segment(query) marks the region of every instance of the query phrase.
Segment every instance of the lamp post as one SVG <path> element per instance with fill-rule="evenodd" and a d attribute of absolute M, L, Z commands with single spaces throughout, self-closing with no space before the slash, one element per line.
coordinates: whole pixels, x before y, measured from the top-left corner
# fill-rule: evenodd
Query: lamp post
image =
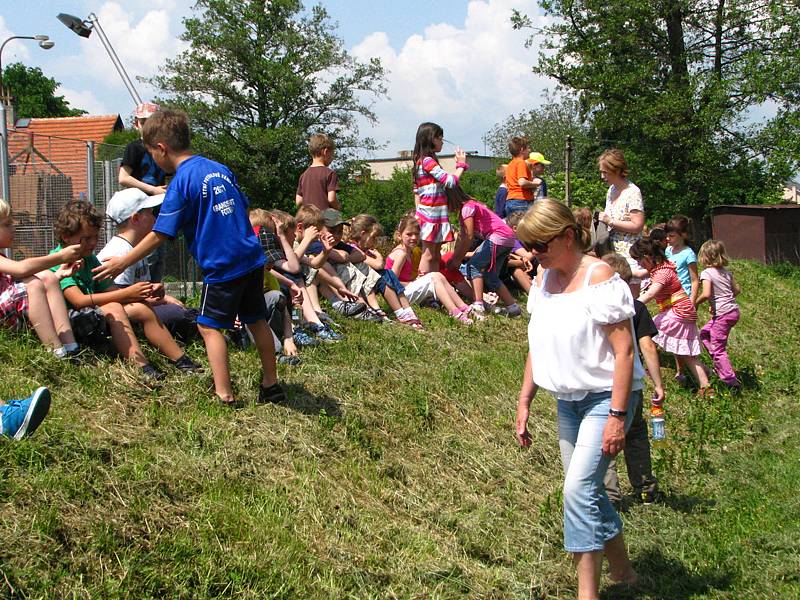
<path fill-rule="evenodd" d="M 6 97 L 3 81 L 2 60 L 2 53 L 7 43 L 16 39 L 26 39 L 38 41 L 39 46 L 46 51 L 55 45 L 53 41 L 49 40 L 49 36 L 40 34 L 33 36 L 12 36 L 4 40 L 0 47 L 0 162 L 0 178 L 2 197 L 8 202 L 10 202 L 10 176 L 8 154 L 8 132 L 5 101 Z"/>
<path fill-rule="evenodd" d="M 142 100 L 106 35 L 100 24 L 97 16 L 92 12 L 85 21 L 71 14 L 59 13 L 56 18 L 77 35 L 81 37 L 87 38 L 91 35 L 92 31 L 96 30 L 101 41 L 119 75 L 120 75 L 127 90 L 133 99 L 135 104 L 141 104 Z"/>

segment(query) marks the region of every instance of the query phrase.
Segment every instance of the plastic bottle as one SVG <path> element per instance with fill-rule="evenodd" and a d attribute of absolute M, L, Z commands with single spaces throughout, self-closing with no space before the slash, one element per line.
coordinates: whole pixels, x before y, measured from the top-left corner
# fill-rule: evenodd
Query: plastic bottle
<path fill-rule="evenodd" d="M 651 423 L 652 439 L 655 441 L 659 441 L 665 439 L 666 434 L 665 427 L 665 411 L 661 405 L 653 403 L 651 406 Z"/>

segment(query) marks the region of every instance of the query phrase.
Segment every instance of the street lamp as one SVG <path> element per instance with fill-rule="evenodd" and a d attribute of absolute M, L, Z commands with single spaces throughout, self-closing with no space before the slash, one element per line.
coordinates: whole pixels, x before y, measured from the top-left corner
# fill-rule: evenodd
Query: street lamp
<path fill-rule="evenodd" d="M 42 49 L 48 50 L 54 47 L 55 43 L 49 39 L 49 36 L 40 34 L 33 36 L 13 36 L 6 39 L 0 46 L 0 93 L 3 92 L 2 79 L 3 72 L 2 69 L 2 52 L 8 42 L 17 39 L 24 39 L 35 40 Z"/>
<path fill-rule="evenodd" d="M 127 90 L 133 99 L 135 104 L 141 104 L 142 100 L 117 55 L 100 24 L 97 16 L 92 12 L 85 21 L 71 14 L 59 13 L 56 18 L 77 35 L 81 37 L 87 38 L 91 35 L 92 31 L 96 30 L 101 41 L 111 60 L 122 80 Z"/>

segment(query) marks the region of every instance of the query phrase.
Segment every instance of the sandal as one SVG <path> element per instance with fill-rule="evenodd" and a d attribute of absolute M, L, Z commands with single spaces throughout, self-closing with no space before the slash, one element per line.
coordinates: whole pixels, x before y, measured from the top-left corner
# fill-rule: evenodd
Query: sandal
<path fill-rule="evenodd" d="M 412 318 L 402 319 L 398 320 L 399 323 L 404 324 L 409 326 L 413 329 L 419 331 L 423 331 L 425 330 L 424 326 L 418 318 L 414 317 Z"/>
<path fill-rule="evenodd" d="M 287 398 L 283 390 L 278 383 L 276 383 L 268 387 L 259 386 L 259 392 L 257 402 L 260 404 L 269 403 L 282 404 L 286 402 Z"/>
<path fill-rule="evenodd" d="M 468 316 L 470 312 L 469 307 L 465 310 L 460 310 L 455 314 L 450 313 L 452 317 L 457 320 L 461 323 L 465 325 L 471 325 L 475 322 Z"/>

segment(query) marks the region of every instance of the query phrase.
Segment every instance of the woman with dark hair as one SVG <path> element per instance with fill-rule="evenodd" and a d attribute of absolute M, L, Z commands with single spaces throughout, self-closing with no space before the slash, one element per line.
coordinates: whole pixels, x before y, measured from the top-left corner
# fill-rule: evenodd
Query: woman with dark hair
<path fill-rule="evenodd" d="M 608 558 L 611 578 L 619 582 L 634 583 L 637 577 L 628 557 L 622 533 L 622 523 L 606 493 L 603 481 L 611 459 L 624 448 L 626 432 L 641 396 L 644 371 L 635 349 L 631 320 L 635 312 L 629 288 L 605 262 L 586 254 L 590 244 L 589 233 L 578 225 L 569 209 L 555 200 L 545 199 L 533 204 L 517 228 L 517 237 L 542 265 L 529 292 L 529 351 L 516 413 L 516 437 L 521 446 L 530 446 L 531 440 L 527 427 L 531 401 L 540 387 L 555 395 L 558 403 L 558 435 L 565 475 L 564 492 L 564 548 L 573 554 L 578 577 L 578 597 L 583 600 L 597 600 L 603 555 Z"/>

